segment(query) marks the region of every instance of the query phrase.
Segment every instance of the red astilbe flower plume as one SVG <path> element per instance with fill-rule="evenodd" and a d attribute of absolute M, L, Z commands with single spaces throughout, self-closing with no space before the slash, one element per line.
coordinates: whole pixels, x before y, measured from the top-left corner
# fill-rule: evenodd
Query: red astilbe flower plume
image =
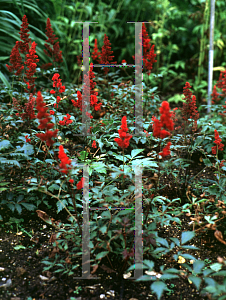
<path fill-rule="evenodd" d="M 38 111 L 37 118 L 39 119 L 40 125 L 37 127 L 40 129 L 46 129 L 46 132 L 44 133 L 39 133 L 35 135 L 40 138 L 42 141 L 46 141 L 47 146 L 50 147 L 55 143 L 52 139 L 52 138 L 57 136 L 58 129 L 57 129 L 53 131 L 48 130 L 51 129 L 55 126 L 54 125 L 53 123 L 47 123 L 50 122 L 52 118 L 50 116 L 46 111 L 49 109 L 46 107 L 46 103 L 44 102 L 40 91 L 38 91 L 36 101 L 36 108 Z"/>
<path fill-rule="evenodd" d="M 31 39 L 29 37 L 30 34 L 26 33 L 29 32 L 28 25 L 29 25 L 27 19 L 26 15 L 24 15 L 22 19 L 22 23 L 21 28 L 19 33 L 22 41 L 19 41 L 19 48 L 21 53 L 29 53 L 29 42 L 31 45 Z"/>
<path fill-rule="evenodd" d="M 139 35 L 140 39 L 142 39 L 143 51 L 143 59 L 145 67 L 148 71 L 148 73 L 146 74 L 150 75 L 153 65 L 153 63 L 157 62 L 157 60 L 155 60 L 156 54 L 154 53 L 154 49 L 155 45 L 152 45 L 152 46 L 149 44 L 151 40 L 148 35 L 145 24 L 143 22 L 142 24 L 142 29 Z M 134 60 L 135 60 L 135 56 L 132 56 Z M 142 36 L 141 38 L 141 34 L 142 32 Z M 149 48 L 151 47 L 151 49 Z"/>
<path fill-rule="evenodd" d="M 93 81 L 93 80 L 95 77 L 93 70 L 93 63 L 91 63 L 90 66 L 89 74 L 90 82 L 90 95 L 93 95 L 97 96 L 98 94 L 98 92 L 94 91 L 95 85 L 96 87 L 96 82 Z"/>
<path fill-rule="evenodd" d="M 82 189 L 84 185 L 85 179 L 83 176 L 76 186 L 78 190 Z"/>
<path fill-rule="evenodd" d="M 221 89 L 222 89 L 224 85 L 223 80 L 225 80 L 221 77 L 224 77 L 222 76 L 226 74 L 226 69 L 225 71 L 221 71 L 220 74 L 219 78 L 217 82 L 217 87 Z"/>
<path fill-rule="evenodd" d="M 219 111 L 219 115 L 223 116 L 221 117 L 226 117 L 226 110 L 221 113 Z M 226 105 L 223 105 L 221 106 L 226 109 Z M 225 103 L 226 104 L 226 100 Z"/>
<path fill-rule="evenodd" d="M 223 92 L 221 96 L 224 98 L 225 96 L 226 98 L 226 72 L 224 72 L 224 75 L 222 81 L 222 92 Z"/>
<path fill-rule="evenodd" d="M 217 92 L 216 87 L 216 85 L 214 85 L 213 91 L 211 95 L 212 99 L 212 104 L 216 103 L 214 102 L 216 101 L 220 101 L 219 95 L 221 95 Z"/>
<path fill-rule="evenodd" d="M 24 68 L 24 66 L 22 64 L 22 59 L 20 55 L 19 48 L 19 41 L 16 41 L 16 43 L 11 52 L 10 59 L 10 64 L 13 66 L 9 66 L 7 63 L 6 66 L 9 72 L 11 72 L 16 71 L 15 75 L 17 75 L 19 76 Z"/>
<path fill-rule="evenodd" d="M 221 138 L 220 140 L 219 134 L 216 129 L 214 130 L 215 136 L 215 140 L 214 142 L 217 146 L 212 147 L 212 153 L 215 155 L 217 151 L 217 149 L 221 151 L 223 151 L 223 147 L 225 146 L 221 143 Z"/>
<path fill-rule="evenodd" d="M 62 56 L 62 51 L 60 51 L 59 42 L 54 43 L 56 42 L 54 41 L 58 40 L 58 39 L 54 33 L 52 27 L 51 28 L 51 23 L 49 18 L 47 18 L 46 31 L 46 35 L 48 38 L 48 40 L 44 40 L 48 43 L 44 44 L 47 50 L 43 50 L 46 55 L 52 58 L 53 58 L 53 62 L 57 62 L 61 63 L 63 61 Z M 49 46 L 52 45 L 53 47 L 53 48 Z M 50 45 L 46 44 L 49 43 Z"/>
<path fill-rule="evenodd" d="M 151 50 L 150 48 L 150 44 L 149 44 L 151 40 L 148 35 L 147 30 L 146 32 L 146 27 L 144 23 L 142 23 L 142 28 L 143 46 L 143 58 L 145 66 L 145 67 L 148 71 L 148 73 L 146 74 L 150 75 L 153 65 L 153 63 L 157 62 L 157 60 L 155 60 L 156 54 L 154 53 L 154 49 L 155 45 L 152 45 Z"/>
<path fill-rule="evenodd" d="M 142 30 L 143 46 L 143 57 L 145 57 L 146 58 L 148 54 L 148 52 L 150 48 L 150 44 L 149 44 L 151 40 L 148 35 L 145 24 L 143 22 L 142 25 Z"/>
<path fill-rule="evenodd" d="M 122 148 L 123 149 L 127 148 L 129 146 L 129 142 L 132 137 L 133 136 L 126 132 L 128 131 L 127 124 L 126 116 L 124 116 L 121 121 L 121 129 L 118 130 L 118 131 L 120 138 L 115 138 L 114 141 L 117 142 L 118 146 Z"/>
<path fill-rule="evenodd" d="M 25 112 L 21 114 L 21 118 L 24 120 L 26 117 L 29 120 L 31 120 L 35 118 L 36 118 L 33 108 L 34 108 L 35 98 L 34 99 L 32 92 L 29 97 L 29 99 L 28 103 L 25 103 L 25 108 L 24 110 Z"/>
<path fill-rule="evenodd" d="M 90 65 L 90 69 L 88 73 L 88 77 L 86 74 L 85 77 L 85 83 L 83 92 L 85 96 L 85 99 L 87 99 L 89 94 L 90 94 L 90 104 L 95 110 L 96 111 L 100 110 L 101 108 L 102 103 L 97 103 L 98 101 L 97 97 L 98 93 L 93 90 L 95 87 L 96 83 L 94 81 L 93 83 L 94 73 L 92 72 L 93 66 L 92 62 Z M 72 102 L 74 107 L 78 107 L 82 112 L 82 95 L 80 91 L 77 91 L 78 100 L 76 101 L 72 99 L 71 102 Z M 90 92 L 88 92 L 88 85 L 87 80 L 90 80 Z M 89 118 L 93 118 L 91 114 Z M 87 115 L 89 115 L 88 113 Z"/>
<path fill-rule="evenodd" d="M 92 57 L 93 61 L 98 61 L 96 62 L 101 63 L 101 57 L 100 59 L 101 54 L 98 49 L 97 43 L 97 39 L 95 39 L 94 52 L 93 50 Z"/>
<path fill-rule="evenodd" d="M 108 39 L 107 35 L 105 33 L 104 40 L 104 44 L 102 48 L 101 56 L 101 60 L 100 63 L 103 64 L 109 64 L 111 62 L 112 64 L 116 64 L 118 62 L 112 62 L 112 61 L 114 57 L 110 55 L 114 52 L 112 51 L 111 50 L 111 44 L 109 40 Z M 104 72 L 105 76 L 107 74 L 109 70 L 108 68 L 104 68 Z"/>
<path fill-rule="evenodd" d="M 161 106 L 159 110 L 161 115 L 160 120 L 160 121 L 156 118 L 153 115 L 152 120 L 154 121 L 153 126 L 153 136 L 156 137 L 164 138 L 170 135 L 170 133 L 164 129 L 160 129 L 165 127 L 167 129 L 172 131 L 174 129 L 174 125 L 173 120 L 171 120 L 172 113 L 170 113 L 170 109 L 169 104 L 167 101 L 163 101 Z"/>
<path fill-rule="evenodd" d="M 71 160 L 69 160 L 69 159 L 66 154 L 65 155 L 64 149 L 62 145 L 60 145 L 59 148 L 59 152 L 58 156 L 61 161 L 60 165 L 59 166 L 61 170 L 59 171 L 66 174 L 68 173 L 68 169 L 69 169 L 71 168 L 66 166 L 71 164 Z"/>
<path fill-rule="evenodd" d="M 189 90 L 191 87 L 189 83 L 190 82 L 186 82 L 185 86 L 183 89 L 183 93 L 185 97 L 184 99 L 187 102 L 183 103 L 182 114 L 183 119 L 187 122 L 189 123 L 191 122 L 187 119 L 192 119 L 196 122 L 194 122 L 193 130 L 196 130 L 197 128 L 197 121 L 199 117 L 199 114 L 197 110 L 196 103 L 196 97 L 194 96 L 192 96 L 192 92 Z M 181 125 L 184 126 L 184 124 Z"/>
<path fill-rule="evenodd" d="M 167 129 L 172 131 L 174 128 L 174 124 L 172 120 L 171 119 L 172 113 L 170 113 L 170 107 L 168 102 L 163 100 L 162 105 L 159 109 L 161 116 L 161 118 L 160 118 L 162 126 L 165 126 Z"/>
<path fill-rule="evenodd" d="M 171 143 L 172 142 L 168 142 L 168 143 L 165 147 L 164 149 L 163 147 L 163 151 L 159 153 L 162 157 L 164 157 L 170 155 L 170 149 L 169 151 Z"/>
<path fill-rule="evenodd" d="M 24 91 L 28 93 L 34 88 L 34 92 L 33 92 L 34 94 L 36 90 L 34 83 L 34 82 L 37 77 L 33 77 L 33 76 L 36 71 L 37 64 L 35 63 L 39 62 L 38 56 L 34 54 L 36 53 L 36 51 L 35 49 L 37 44 L 34 42 L 33 42 L 31 47 L 29 50 L 29 54 L 26 54 L 26 59 L 25 64 L 27 67 L 25 77 L 28 81 L 27 82 L 24 78 L 24 82 L 27 84 L 28 90 L 26 90 Z"/>
<path fill-rule="evenodd" d="M 155 45 L 152 45 L 151 49 L 148 54 L 147 56 L 147 60 L 145 57 L 144 59 L 145 67 L 148 71 L 147 74 L 149 75 L 151 74 L 152 66 L 153 68 L 153 63 L 157 62 L 157 60 L 155 60 L 156 54 L 154 53 L 154 49 Z"/>

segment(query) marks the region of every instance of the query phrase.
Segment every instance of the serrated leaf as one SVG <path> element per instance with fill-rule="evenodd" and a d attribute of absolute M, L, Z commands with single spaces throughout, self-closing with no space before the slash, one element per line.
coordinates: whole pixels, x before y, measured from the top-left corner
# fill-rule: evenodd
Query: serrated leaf
<path fill-rule="evenodd" d="M 167 290 L 167 287 L 165 283 L 160 281 L 155 281 L 157 282 L 152 283 L 150 287 L 151 287 L 152 291 L 157 295 L 158 300 L 160 300 L 161 297 L 164 291 Z"/>
<path fill-rule="evenodd" d="M 143 263 L 150 269 L 148 270 L 152 270 L 154 267 L 154 262 L 149 260 L 144 260 Z"/>

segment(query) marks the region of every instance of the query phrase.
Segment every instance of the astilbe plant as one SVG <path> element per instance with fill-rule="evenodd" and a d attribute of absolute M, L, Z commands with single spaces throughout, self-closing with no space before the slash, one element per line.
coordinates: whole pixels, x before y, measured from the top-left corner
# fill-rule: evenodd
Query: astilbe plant
<path fill-rule="evenodd" d="M 124 171 L 124 149 L 127 148 L 128 148 L 130 140 L 132 137 L 133 136 L 126 131 L 128 131 L 127 122 L 126 116 L 123 116 L 121 122 L 121 129 L 118 130 L 118 131 L 120 138 L 115 138 L 114 141 L 117 142 L 118 146 L 122 148 L 123 152 L 123 173 Z M 124 182 L 124 178 L 126 177 L 123 177 L 123 184 Z"/>
<path fill-rule="evenodd" d="M 152 45 L 151 47 L 150 42 L 151 40 L 148 35 L 145 24 L 143 22 L 142 25 L 142 29 L 139 35 L 140 40 L 142 40 L 143 52 L 143 58 L 145 67 L 147 71 L 147 74 L 150 76 L 153 65 L 153 63 L 157 62 L 157 60 L 155 60 L 156 54 L 154 53 L 154 49 L 155 45 Z M 132 56 L 134 60 L 135 60 L 135 56 Z M 138 43 L 141 44 L 141 42 Z"/>
<path fill-rule="evenodd" d="M 182 123 L 182 126 L 184 130 L 185 142 L 186 145 L 187 143 L 187 125 L 191 124 L 189 119 L 193 119 L 193 125 L 192 129 L 193 133 L 197 130 L 197 121 L 199 117 L 199 113 L 198 113 L 196 105 L 196 97 L 193 95 L 192 97 L 192 93 L 190 90 L 191 87 L 189 83 L 190 82 L 186 82 L 185 86 L 183 89 L 183 93 L 185 97 L 184 100 L 186 101 L 183 105 L 181 112 L 182 113 L 182 117 L 185 121 L 185 123 Z"/>
<path fill-rule="evenodd" d="M 94 107 L 95 111 L 101 110 L 100 109 L 103 103 L 98 103 L 98 99 L 97 98 L 98 92 L 95 92 L 94 89 L 96 84 L 97 83 L 93 82 L 93 78 L 95 78 L 93 71 L 92 73 L 93 68 L 93 64 L 91 62 L 89 73 L 88 71 L 88 76 L 85 75 L 85 83 L 83 92 L 85 96 L 85 98 L 89 96 L 87 95 L 90 95 L 90 103 L 91 107 Z M 79 108 L 82 113 L 82 95 L 80 91 L 77 91 L 78 100 L 76 101 L 72 99 L 71 101 L 74 107 L 75 107 Z M 90 80 L 90 91 L 88 91 L 88 87 L 87 89 L 88 84 L 88 80 Z M 92 119 L 93 117 L 92 115 L 87 112 L 86 114 Z M 84 105 L 84 108 L 86 108 L 86 105 Z"/>
<path fill-rule="evenodd" d="M 24 81 L 27 85 L 27 89 L 25 89 L 25 92 L 30 93 L 31 93 L 33 89 L 33 92 L 35 95 L 36 90 L 34 82 L 37 77 L 33 77 L 33 76 L 36 71 L 37 64 L 36 64 L 39 60 L 37 55 L 35 54 L 36 50 L 35 49 L 37 44 L 34 42 L 33 42 L 31 47 L 29 50 L 29 54 L 26 54 L 26 58 L 25 65 L 27 66 L 27 70 L 25 74 L 25 78 Z"/>
<path fill-rule="evenodd" d="M 49 18 L 47 18 L 46 31 L 46 35 L 48 38 L 49 39 L 45 40 L 47 42 L 44 44 L 47 50 L 43 50 L 46 55 L 52 58 L 54 64 L 55 63 L 61 63 L 63 60 L 62 55 L 62 51 L 60 51 L 59 41 L 57 41 L 58 39 L 54 33 L 52 28 L 51 23 Z M 52 63 L 48 63 L 41 66 L 42 69 L 47 69 L 52 66 Z"/>
<path fill-rule="evenodd" d="M 47 109 L 46 104 L 43 100 L 43 99 L 42 95 L 40 91 L 38 91 L 36 101 L 36 108 L 38 112 L 37 117 L 39 119 L 40 125 L 37 127 L 40 129 L 45 130 L 45 133 L 39 133 L 35 135 L 40 138 L 42 141 L 46 141 L 47 146 L 51 147 L 54 143 L 55 142 L 51 139 L 57 136 L 58 129 L 56 129 L 53 131 L 49 130 L 51 129 L 55 126 L 54 125 L 53 123 L 48 123 L 50 122 L 52 118 L 50 116 L 48 112 L 47 114 L 48 107 Z"/>

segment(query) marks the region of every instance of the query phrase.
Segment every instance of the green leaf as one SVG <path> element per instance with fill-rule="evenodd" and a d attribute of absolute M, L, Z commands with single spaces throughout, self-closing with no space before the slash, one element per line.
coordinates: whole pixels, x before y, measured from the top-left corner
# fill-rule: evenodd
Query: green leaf
<path fill-rule="evenodd" d="M 133 149 L 131 152 L 131 158 L 133 158 L 144 150 L 145 149 Z"/>
<path fill-rule="evenodd" d="M 198 274 L 201 273 L 202 268 L 206 267 L 205 266 L 205 262 L 203 261 L 196 260 L 193 264 L 193 269 L 194 273 Z"/>
<path fill-rule="evenodd" d="M 7 140 L 4 140 L 0 141 L 0 151 L 1 151 L 10 147 L 12 147 L 11 143 Z"/>
<path fill-rule="evenodd" d="M 226 270 L 221 270 L 221 271 L 214 273 L 216 274 L 211 274 L 211 276 L 226 276 Z"/>
<path fill-rule="evenodd" d="M 164 290 L 168 290 L 168 289 L 165 283 L 164 283 L 160 281 L 155 281 L 154 284 L 153 282 L 151 286 L 150 286 L 154 293 L 156 293 L 158 300 L 160 299 L 164 291 Z"/>
<path fill-rule="evenodd" d="M 107 255 L 108 253 L 108 251 L 104 251 L 100 253 L 99 252 L 96 256 L 96 259 L 100 259 Z"/>
<path fill-rule="evenodd" d="M 193 256 L 189 254 L 179 254 L 186 259 L 192 260 L 196 260 L 197 259 Z"/>
<path fill-rule="evenodd" d="M 162 245 L 163 245 L 168 248 L 169 248 L 169 245 L 166 239 L 159 237 L 157 237 L 156 240 L 156 242 L 158 242 Z"/>
<path fill-rule="evenodd" d="M 164 274 L 161 276 L 161 280 L 168 280 L 178 278 L 178 275 L 172 274 Z"/>
<path fill-rule="evenodd" d="M 210 267 L 213 271 L 217 272 L 222 269 L 222 264 L 218 263 L 213 263 L 215 264 L 210 265 Z"/>
<path fill-rule="evenodd" d="M 196 287 L 198 291 L 200 286 L 200 285 L 202 281 L 202 279 L 198 277 L 192 275 L 188 277 L 188 280 L 192 281 L 192 282 Z"/>
<path fill-rule="evenodd" d="M 179 247 L 180 246 L 180 242 L 178 238 L 169 238 Z"/>
<path fill-rule="evenodd" d="M 153 261 L 145 260 L 142 262 L 147 266 L 149 267 L 149 270 L 153 270 L 154 266 L 154 262 Z"/>
<path fill-rule="evenodd" d="M 102 218 L 109 219 L 111 218 L 111 214 L 109 210 L 105 211 L 101 214 L 101 216 Z"/>
<path fill-rule="evenodd" d="M 5 85 L 10 91 L 11 88 L 10 83 L 9 82 L 1 71 L 0 72 L 0 78 Z M 11 93 L 9 92 L 8 92 L 9 94 Z"/>
<path fill-rule="evenodd" d="M 183 233 L 182 231 L 181 240 L 181 244 L 184 244 L 190 240 L 195 236 L 195 232 L 193 231 L 184 231 Z"/>
<path fill-rule="evenodd" d="M 34 211 L 36 208 L 36 206 L 32 204 L 22 202 L 21 205 L 23 205 L 26 209 L 30 211 Z"/>
<path fill-rule="evenodd" d="M 144 275 L 143 275 L 137 279 L 135 280 L 138 281 L 153 281 L 151 280 L 155 281 L 156 280 L 156 276 Z"/>
<path fill-rule="evenodd" d="M 107 229 L 107 226 L 105 225 L 103 226 L 99 229 L 104 235 Z"/>

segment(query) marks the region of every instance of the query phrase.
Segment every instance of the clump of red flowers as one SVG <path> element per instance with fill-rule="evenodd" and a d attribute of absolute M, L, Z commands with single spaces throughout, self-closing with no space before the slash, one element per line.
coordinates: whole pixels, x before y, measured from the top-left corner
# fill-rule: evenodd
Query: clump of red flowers
<path fill-rule="evenodd" d="M 122 116 L 121 125 L 121 129 L 118 130 L 120 138 L 114 138 L 115 142 L 117 142 L 118 146 L 122 148 L 123 149 L 127 148 L 129 146 L 129 142 L 132 137 L 133 136 L 126 132 L 128 131 L 127 124 L 126 116 L 124 116 L 123 118 Z"/>
<path fill-rule="evenodd" d="M 55 142 L 52 139 L 52 138 L 57 136 L 58 129 L 57 129 L 53 131 L 49 130 L 51 129 L 55 126 L 54 125 L 53 123 L 48 123 L 50 122 L 52 118 L 50 117 L 49 113 L 47 113 L 48 108 L 46 107 L 46 103 L 44 102 L 40 91 L 39 90 L 37 94 L 36 105 L 37 103 L 36 108 L 38 111 L 37 117 L 39 120 L 40 124 L 38 127 L 39 129 L 46 130 L 45 133 L 39 133 L 35 135 L 40 138 L 42 141 L 46 141 L 47 146 L 51 147 Z"/>
<path fill-rule="evenodd" d="M 155 137 L 164 138 L 171 135 L 172 134 L 168 131 L 163 128 L 165 128 L 171 131 L 174 129 L 174 124 L 172 118 L 171 120 L 172 114 L 171 112 L 170 114 L 170 109 L 169 104 L 167 101 L 163 101 L 162 104 L 162 105 L 159 110 L 161 115 L 160 120 L 160 121 L 156 118 L 153 115 L 152 120 L 154 121 L 153 128 L 153 136 Z M 170 155 L 170 151 L 169 151 L 171 143 L 172 142 L 168 142 L 168 143 L 164 149 L 163 147 L 163 151 L 159 153 L 162 157 L 164 157 L 168 155 Z"/>
<path fill-rule="evenodd" d="M 212 147 L 212 153 L 215 155 L 217 151 L 217 149 L 223 151 L 223 148 L 224 146 L 221 142 L 221 138 L 220 140 L 219 134 L 216 129 L 214 130 L 215 136 L 215 140 L 214 142 L 217 146 Z"/>

